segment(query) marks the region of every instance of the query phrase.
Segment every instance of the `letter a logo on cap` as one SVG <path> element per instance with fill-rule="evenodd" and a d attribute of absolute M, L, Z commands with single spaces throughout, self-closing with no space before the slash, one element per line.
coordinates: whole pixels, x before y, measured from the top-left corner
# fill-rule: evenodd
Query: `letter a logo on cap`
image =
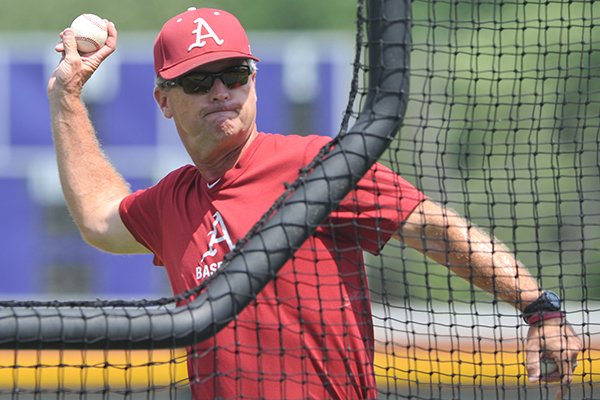
<path fill-rule="evenodd" d="M 156 75 L 166 79 L 173 79 L 197 68 L 202 65 L 224 59 L 241 58 L 259 60 L 250 52 L 249 41 L 243 26 L 235 16 L 225 11 L 210 8 L 190 9 L 171 18 L 164 24 L 155 41 L 154 48 L 154 68 Z"/>
<path fill-rule="evenodd" d="M 193 21 L 197 24 L 197 28 L 193 32 L 196 36 L 196 41 L 188 47 L 188 52 L 197 47 L 202 48 L 208 43 L 204 39 L 212 38 L 215 42 L 219 46 L 223 44 L 224 40 L 218 37 L 217 35 L 207 22 L 201 17 Z M 202 34 L 203 28 L 206 30 L 207 34 Z"/>

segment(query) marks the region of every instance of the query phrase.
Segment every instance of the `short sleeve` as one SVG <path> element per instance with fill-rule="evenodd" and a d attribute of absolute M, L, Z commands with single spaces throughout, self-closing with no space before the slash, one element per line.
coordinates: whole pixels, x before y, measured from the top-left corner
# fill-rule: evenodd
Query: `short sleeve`
<path fill-rule="evenodd" d="M 124 224 L 137 241 L 150 250 L 154 255 L 154 265 L 164 265 L 158 254 L 160 254 L 160 235 L 161 229 L 160 224 L 160 220 L 156 217 L 159 213 L 157 197 L 158 187 L 154 186 L 147 189 L 137 191 L 131 194 L 122 200 L 119 207 L 120 216 Z"/>
<path fill-rule="evenodd" d="M 361 248 L 376 255 L 413 211 L 426 197 L 423 193 L 406 180 L 382 164 L 376 163 L 357 184 L 356 188 L 349 193 L 336 210 L 330 215 L 330 225 L 336 229 L 336 233 L 342 235 L 345 239 L 355 243 L 359 243 Z"/>
<path fill-rule="evenodd" d="M 162 179 L 155 185 L 148 188 L 134 192 L 122 200 L 119 207 L 120 216 L 124 224 L 137 241 L 149 249 L 154 255 L 154 264 L 163 266 L 164 228 L 165 218 L 168 219 L 170 211 L 176 208 L 175 201 L 178 192 L 185 191 L 190 181 L 195 180 L 196 172 L 194 167 L 187 165 L 171 172 Z"/>

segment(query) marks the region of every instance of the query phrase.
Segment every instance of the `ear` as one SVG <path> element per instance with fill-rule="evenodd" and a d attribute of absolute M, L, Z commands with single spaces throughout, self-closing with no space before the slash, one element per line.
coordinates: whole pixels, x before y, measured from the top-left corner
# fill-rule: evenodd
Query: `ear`
<path fill-rule="evenodd" d="M 169 104 L 168 98 L 166 90 L 161 88 L 155 87 L 154 92 L 154 96 L 157 103 L 165 118 L 169 119 L 173 117 L 173 115 L 170 109 Z"/>

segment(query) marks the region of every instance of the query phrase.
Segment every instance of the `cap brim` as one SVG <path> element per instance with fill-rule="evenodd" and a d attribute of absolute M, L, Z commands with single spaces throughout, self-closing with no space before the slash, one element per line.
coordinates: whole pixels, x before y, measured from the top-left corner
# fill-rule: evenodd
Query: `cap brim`
<path fill-rule="evenodd" d="M 260 60 L 256 57 L 250 54 L 233 51 L 221 51 L 213 53 L 205 54 L 185 60 L 175 65 L 163 69 L 159 71 L 159 75 L 164 79 L 170 80 L 187 73 L 201 66 L 212 62 L 229 59 L 237 58 L 252 59 L 258 62 Z"/>

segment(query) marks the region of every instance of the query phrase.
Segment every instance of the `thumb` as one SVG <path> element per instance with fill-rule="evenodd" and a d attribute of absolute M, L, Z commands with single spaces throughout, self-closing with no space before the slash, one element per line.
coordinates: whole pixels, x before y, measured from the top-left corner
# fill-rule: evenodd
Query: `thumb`
<path fill-rule="evenodd" d="M 541 372 L 540 363 L 540 345 L 539 340 L 529 335 L 527 342 L 526 355 L 526 367 L 528 376 L 530 382 L 535 382 L 539 380 Z"/>
<path fill-rule="evenodd" d="M 538 355 L 531 355 L 531 357 L 528 353 L 527 358 L 527 371 L 530 382 L 534 382 L 539 381 L 541 376 L 540 359 Z"/>
<path fill-rule="evenodd" d="M 62 38 L 65 55 L 66 59 L 67 58 L 79 57 L 77 49 L 77 44 L 73 30 L 68 28 L 63 31 Z"/>
<path fill-rule="evenodd" d="M 86 71 L 80 55 L 77 50 L 77 45 L 73 29 L 67 28 L 60 33 L 61 42 L 56 47 L 56 51 L 62 51 L 62 57 L 58 65 L 49 81 L 48 88 L 49 93 L 54 91 L 60 88 L 68 90 L 73 90 L 79 92 L 89 77 L 89 72 Z"/>

